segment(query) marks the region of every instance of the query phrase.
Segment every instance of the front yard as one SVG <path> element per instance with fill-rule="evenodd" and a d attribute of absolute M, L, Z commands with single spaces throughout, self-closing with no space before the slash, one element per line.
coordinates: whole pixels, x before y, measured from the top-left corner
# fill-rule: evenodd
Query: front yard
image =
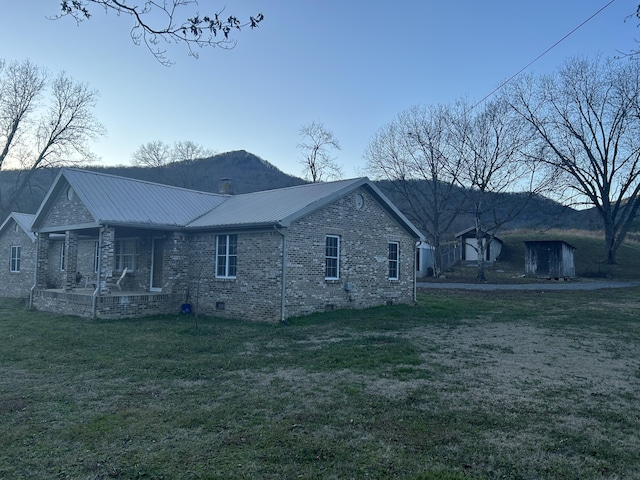
<path fill-rule="evenodd" d="M 0 478 L 53 479 L 299 478 L 530 479 L 640 479 L 640 288 L 587 292 L 466 292 L 442 291 L 421 293 L 417 307 L 395 306 L 356 312 L 339 311 L 292 320 L 288 326 L 199 318 L 175 315 L 143 320 L 92 321 L 25 311 L 10 301 L 0 301 Z"/>

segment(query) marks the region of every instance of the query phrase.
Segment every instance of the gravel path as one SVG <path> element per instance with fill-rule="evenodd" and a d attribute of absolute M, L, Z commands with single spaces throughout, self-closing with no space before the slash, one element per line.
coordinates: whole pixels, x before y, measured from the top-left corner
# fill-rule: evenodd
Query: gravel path
<path fill-rule="evenodd" d="M 580 282 L 549 281 L 544 283 L 518 284 L 501 284 L 479 283 L 454 283 L 418 282 L 416 287 L 428 289 L 455 289 L 478 290 L 532 290 L 536 291 L 561 290 L 593 290 L 615 288 L 627 288 L 640 286 L 640 281 L 628 281 L 624 282 L 608 281 Z"/>

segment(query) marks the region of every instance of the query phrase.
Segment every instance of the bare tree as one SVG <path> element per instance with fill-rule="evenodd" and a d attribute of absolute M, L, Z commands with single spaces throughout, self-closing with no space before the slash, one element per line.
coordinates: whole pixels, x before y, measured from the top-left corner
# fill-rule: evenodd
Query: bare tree
<path fill-rule="evenodd" d="M 200 160 L 214 156 L 216 152 L 191 141 L 179 141 L 170 146 L 159 139 L 142 145 L 132 154 L 132 164 L 136 166 L 156 169 L 154 173 L 157 181 L 179 186 L 190 189 L 206 176 L 206 164 Z"/>
<path fill-rule="evenodd" d="M 164 167 L 173 161 L 171 147 L 160 140 L 156 140 L 142 145 L 132 154 L 132 161 L 133 165 L 142 167 L 157 168 Z"/>
<path fill-rule="evenodd" d="M 215 156 L 217 152 L 191 141 L 179 141 L 173 144 L 172 153 L 172 158 L 173 162 L 170 166 L 175 180 L 178 185 L 185 188 L 193 188 L 207 176 L 207 168 L 209 164 L 201 160 Z"/>
<path fill-rule="evenodd" d="M 196 160 L 212 157 L 217 153 L 214 150 L 207 148 L 192 141 L 181 141 L 175 142 L 172 151 L 172 162 L 192 162 Z"/>
<path fill-rule="evenodd" d="M 0 191 L 0 213 L 3 218 L 14 208 L 19 197 L 29 187 L 31 178 L 36 170 L 45 167 L 54 167 L 90 161 L 93 157 L 87 146 L 88 141 L 104 134 L 104 128 L 94 117 L 92 111 L 97 99 L 97 92 L 89 89 L 87 85 L 75 82 L 62 72 L 51 80 L 47 72 L 28 61 L 9 63 L 0 62 L 0 170 L 9 166 L 22 169 L 15 183 L 9 191 Z"/>
<path fill-rule="evenodd" d="M 341 146 L 331 130 L 328 129 L 321 123 L 314 122 L 301 127 L 299 133 L 303 141 L 297 145 L 303 156 L 300 162 L 303 165 L 305 178 L 309 179 L 314 183 L 326 180 L 337 179 L 342 177 L 342 168 L 336 163 L 336 159 L 330 155 L 333 150 L 340 150 Z"/>
<path fill-rule="evenodd" d="M 143 43 L 161 64 L 169 66 L 173 63 L 166 58 L 166 50 L 161 47 L 161 42 L 186 45 L 189 55 L 198 58 L 196 47 L 218 47 L 228 49 L 233 48 L 237 42 L 230 37 L 231 31 L 237 31 L 247 27 L 255 29 L 264 18 L 262 12 L 245 20 L 241 20 L 234 15 L 224 16 L 222 10 L 206 15 L 201 15 L 197 12 L 198 0 L 174 0 L 161 2 L 149 0 L 143 0 L 136 4 L 130 4 L 125 0 L 62 0 L 60 4 L 61 11 L 54 18 L 72 16 L 78 23 L 89 19 L 92 15 L 92 7 L 102 8 L 106 13 L 113 12 L 120 16 L 130 16 L 133 20 L 133 26 L 131 30 L 131 38 L 136 45 Z"/>
<path fill-rule="evenodd" d="M 440 272 L 441 247 L 442 237 L 450 228 L 460 211 L 462 196 L 456 195 L 457 187 L 454 183 L 460 168 L 458 152 L 452 147 L 450 131 L 451 114 L 449 106 L 428 107 L 416 106 L 403 112 L 392 122 L 378 131 L 370 142 L 365 153 L 367 168 L 373 178 L 387 180 L 396 198 L 400 200 L 403 210 L 408 216 L 426 235 L 429 242 L 434 249 L 434 275 Z"/>
<path fill-rule="evenodd" d="M 485 262 L 488 249 L 500 229 L 508 222 L 516 218 L 524 208 L 532 197 L 543 192 L 548 185 L 550 177 L 543 175 L 533 150 L 532 135 L 527 123 L 514 113 L 504 98 L 500 97 L 480 107 L 471 108 L 464 102 L 458 103 L 456 119 L 452 124 L 456 140 L 455 144 L 463 163 L 455 179 L 464 190 L 466 198 L 475 222 L 477 259 L 478 270 L 477 277 L 478 281 L 486 281 Z"/>
<path fill-rule="evenodd" d="M 562 198 L 568 202 L 575 201 L 575 195 L 582 204 L 595 207 L 602 220 L 605 238 L 605 260 L 607 264 L 616 264 L 616 250 L 624 240 L 640 206 L 640 64 L 636 61 L 597 58 L 593 60 L 582 58 L 575 58 L 567 61 L 559 71 L 551 75 L 525 78 L 511 89 L 512 106 L 535 130 L 546 153 L 543 159 L 550 167 L 556 170 L 558 178 L 563 181 Z"/>

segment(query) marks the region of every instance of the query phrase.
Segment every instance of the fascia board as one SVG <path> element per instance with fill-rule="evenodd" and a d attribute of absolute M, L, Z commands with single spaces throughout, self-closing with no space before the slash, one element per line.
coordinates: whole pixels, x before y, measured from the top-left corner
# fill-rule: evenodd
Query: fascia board
<path fill-rule="evenodd" d="M 341 189 L 334 192 L 332 194 L 322 198 L 312 203 L 290 215 L 284 218 L 280 222 L 281 227 L 289 227 L 293 222 L 329 204 L 353 191 L 362 186 L 370 182 L 367 178 L 363 177 L 358 179 L 352 183 L 350 183 Z"/>
<path fill-rule="evenodd" d="M 60 184 L 64 173 L 64 169 L 61 169 L 51 186 L 40 206 L 35 214 L 34 220 L 32 226 L 32 231 L 38 232 L 37 225 L 42 222 L 42 217 L 43 213 L 50 205 L 53 200 L 50 199 L 54 198 L 54 193 L 58 193 L 62 188 Z"/>
<path fill-rule="evenodd" d="M 399 223 L 409 234 L 414 236 L 418 241 L 427 241 L 424 236 L 413 224 L 382 192 L 382 191 L 371 182 L 367 181 L 364 186 L 373 194 L 373 196 L 378 198 L 378 200 L 382 205 Z"/>

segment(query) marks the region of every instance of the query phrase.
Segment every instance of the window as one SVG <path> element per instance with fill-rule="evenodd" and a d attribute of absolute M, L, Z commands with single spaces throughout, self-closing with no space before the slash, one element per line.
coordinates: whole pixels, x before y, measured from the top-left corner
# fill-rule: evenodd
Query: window
<path fill-rule="evenodd" d="M 61 242 L 60 257 L 60 271 L 64 271 L 65 269 L 65 262 L 66 246 L 64 242 L 62 244 Z"/>
<path fill-rule="evenodd" d="M 11 246 L 10 270 L 12 272 L 20 272 L 21 254 L 21 246 Z"/>
<path fill-rule="evenodd" d="M 135 271 L 136 242 L 135 239 L 124 239 L 115 241 L 115 271 L 123 271 L 126 267 L 128 271 Z"/>
<path fill-rule="evenodd" d="M 216 238 L 216 277 L 221 278 L 235 278 L 237 269 L 237 235 L 218 235 Z"/>
<path fill-rule="evenodd" d="M 398 280 L 399 254 L 399 242 L 389 242 L 388 247 L 388 259 L 389 273 L 388 271 L 389 280 Z"/>
<path fill-rule="evenodd" d="M 95 241 L 94 244 L 94 273 L 98 272 L 99 265 L 100 251 L 99 241 Z"/>
<path fill-rule="evenodd" d="M 334 280 L 339 279 L 339 266 L 340 244 L 340 237 L 333 235 L 327 235 L 326 238 L 325 265 L 325 279 L 330 280 Z"/>

